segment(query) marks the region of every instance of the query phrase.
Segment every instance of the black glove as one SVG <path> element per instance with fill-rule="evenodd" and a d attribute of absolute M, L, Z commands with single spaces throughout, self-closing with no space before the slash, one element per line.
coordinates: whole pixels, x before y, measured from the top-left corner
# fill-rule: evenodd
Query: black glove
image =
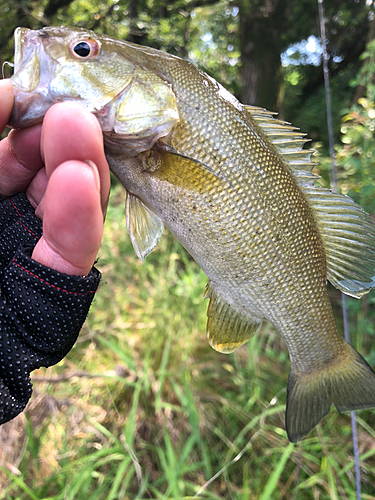
<path fill-rule="evenodd" d="M 30 372 L 42 366 L 48 367 L 57 363 L 65 357 L 75 343 L 100 281 L 100 273 L 94 267 L 86 277 L 72 276 L 55 271 L 42 265 L 31 259 L 32 250 L 42 234 L 42 223 L 36 216 L 24 193 L 8 198 L 0 198 L 0 425 L 17 416 L 25 407 L 31 395 Z"/>

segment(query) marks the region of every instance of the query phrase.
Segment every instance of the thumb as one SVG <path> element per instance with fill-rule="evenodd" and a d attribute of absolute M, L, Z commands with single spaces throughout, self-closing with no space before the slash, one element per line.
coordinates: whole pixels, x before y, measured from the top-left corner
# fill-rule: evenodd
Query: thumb
<path fill-rule="evenodd" d="M 63 273 L 73 275 L 87 275 L 95 261 L 100 244 L 103 230 L 103 213 L 101 208 L 100 189 L 100 180 L 98 171 L 93 162 L 67 161 L 56 168 L 51 175 L 46 189 L 43 222 L 43 235 L 33 250 L 32 258 L 42 264 Z"/>

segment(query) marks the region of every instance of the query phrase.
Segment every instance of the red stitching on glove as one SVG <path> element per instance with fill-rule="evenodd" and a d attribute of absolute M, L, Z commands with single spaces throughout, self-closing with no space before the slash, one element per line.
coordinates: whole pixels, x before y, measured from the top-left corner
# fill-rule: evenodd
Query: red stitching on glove
<path fill-rule="evenodd" d="M 61 288 L 57 286 L 50 283 L 36 275 L 29 270 L 17 263 L 14 257 L 13 256 L 12 262 L 18 267 L 35 278 L 47 285 L 60 291 L 73 295 L 83 296 L 88 294 L 92 294 L 96 293 L 95 291 L 81 292 L 72 292 Z"/>
<path fill-rule="evenodd" d="M 18 222 L 21 226 L 25 228 L 28 232 L 38 240 L 39 240 L 39 237 L 35 234 L 25 225 L 21 222 L 22 217 L 15 204 L 14 203 L 12 198 L 10 198 L 10 201 L 20 220 Z"/>

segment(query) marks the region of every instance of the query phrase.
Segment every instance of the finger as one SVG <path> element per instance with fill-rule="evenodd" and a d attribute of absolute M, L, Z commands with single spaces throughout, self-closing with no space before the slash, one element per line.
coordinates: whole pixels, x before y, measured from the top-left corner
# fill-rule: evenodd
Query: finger
<path fill-rule="evenodd" d="M 29 184 L 36 174 L 43 166 L 40 151 L 41 125 L 37 125 L 27 129 L 11 131 L 7 138 L 3 139 L 0 143 L 0 195 L 5 196 L 9 196 L 19 192 L 25 191 Z"/>
<path fill-rule="evenodd" d="M 30 203 L 36 211 L 36 216 L 43 220 L 43 210 L 44 212 L 43 203 L 45 192 L 47 187 L 48 181 L 45 168 L 41 168 L 37 173 L 31 182 L 29 186 L 26 191 L 27 197 Z"/>
<path fill-rule="evenodd" d="M 64 162 L 71 160 L 79 160 L 83 161 L 90 160 L 94 162 L 98 169 L 101 185 L 101 197 L 103 212 L 105 212 L 108 200 L 110 184 L 110 178 L 108 164 L 104 155 L 103 138 L 100 126 L 95 116 L 87 111 L 81 104 L 70 101 L 54 105 L 46 114 L 43 125 L 41 142 L 46 166 L 47 176 L 49 176 L 57 166 Z"/>
<path fill-rule="evenodd" d="M 1 96 L 0 105 L 0 135 L 4 129 L 10 118 L 12 110 L 14 97 L 13 92 L 13 87 L 9 79 L 0 80 L 0 98 Z"/>
<path fill-rule="evenodd" d="M 40 126 L 34 127 L 20 131 L 11 131 L 7 138 L 0 142 L 0 195 L 11 195 L 26 189 L 34 175 L 42 167 L 42 161 L 40 155 Z M 2 132 L 11 115 L 14 97 L 12 84 L 9 79 L 4 80 L 0 80 L 0 132 Z"/>
<path fill-rule="evenodd" d="M 77 161 L 68 161 L 56 168 L 51 175 L 46 192 L 43 225 L 43 234 L 33 251 L 32 258 L 44 265 L 61 272 L 72 275 L 87 275 L 95 261 L 101 240 L 103 228 L 103 215 L 101 206 L 99 173 L 95 166 Z"/>

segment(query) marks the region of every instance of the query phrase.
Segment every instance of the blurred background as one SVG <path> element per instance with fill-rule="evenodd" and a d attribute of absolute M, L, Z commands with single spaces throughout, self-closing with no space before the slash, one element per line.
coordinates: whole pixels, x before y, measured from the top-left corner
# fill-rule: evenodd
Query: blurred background
<path fill-rule="evenodd" d="M 26 412 L 0 428 L 0 499 L 64 500 L 171 499 L 187 498 L 228 499 L 355 499 L 355 490 L 350 418 L 333 410 L 307 438 L 297 445 L 289 445 L 284 429 L 285 391 L 289 369 L 288 353 L 282 339 L 268 323 L 248 344 L 231 355 L 222 355 L 209 348 L 205 333 L 207 302 L 201 301 L 207 278 L 180 245 L 168 233 L 143 264 L 135 255 L 126 232 L 123 189 L 114 181 L 98 266 L 104 277 L 88 319 L 73 350 L 58 366 L 33 372 L 34 394 Z M 330 175 L 318 3 L 310 0 L 2 0 L 0 7 L 0 63 L 13 60 L 13 30 L 18 26 L 37 28 L 47 25 L 68 25 L 79 26 L 158 49 L 186 58 L 215 78 L 243 102 L 279 111 L 280 117 L 301 128 L 312 139 L 322 185 L 329 186 Z M 375 9 L 372 0 L 325 0 L 325 7 L 339 185 L 342 192 L 352 197 L 374 217 L 375 211 Z M 361 300 L 347 299 L 352 342 L 373 367 L 375 363 L 374 329 L 375 315 L 375 291 Z M 357 412 L 363 499 L 375 499 L 375 411 Z M 328 291 L 342 332 L 341 294 L 332 288 Z M 4 66 L 5 76 L 10 76 L 11 68 Z"/>

